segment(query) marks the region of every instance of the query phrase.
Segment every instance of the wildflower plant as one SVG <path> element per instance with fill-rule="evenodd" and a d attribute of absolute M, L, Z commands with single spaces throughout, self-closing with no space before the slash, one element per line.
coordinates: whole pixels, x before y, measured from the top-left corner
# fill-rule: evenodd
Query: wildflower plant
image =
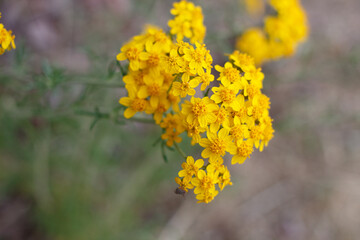
<path fill-rule="evenodd" d="M 269 5 L 276 11 L 276 15 L 270 15 L 265 17 L 263 27 L 254 27 L 246 30 L 242 35 L 237 38 L 236 48 L 243 52 L 247 53 L 254 57 L 256 65 L 260 65 L 265 62 L 291 56 L 294 54 L 299 44 L 307 38 L 308 34 L 307 16 L 299 0 L 269 0 Z M 250 10 L 255 7 L 262 7 L 258 0 L 245 0 Z"/>
<path fill-rule="evenodd" d="M 171 13 L 175 17 L 168 22 L 170 29 L 169 34 L 154 26 L 147 26 L 143 33 L 134 37 L 121 47 L 117 60 L 121 62 L 127 59 L 128 63 L 127 73 L 123 78 L 127 92 L 127 96 L 120 98 L 119 103 L 125 107 L 124 117 L 129 119 L 140 113 L 151 115 L 155 123 L 163 129 L 162 139 L 164 144 L 169 148 L 174 147 L 181 153 L 185 161 L 175 180 L 184 193 L 193 188 L 198 202 L 210 203 L 216 195 L 228 185 L 232 185 L 230 173 L 226 165 L 226 161 L 236 164 L 242 164 L 252 154 L 254 147 L 261 151 L 273 137 L 272 119 L 269 115 L 270 101 L 268 97 L 261 92 L 263 85 L 264 74 L 256 67 L 254 58 L 247 54 L 236 51 L 228 55 L 228 60 L 223 66 L 217 65 L 213 67 L 213 58 L 203 41 L 205 36 L 206 29 L 203 23 L 203 16 L 201 8 L 185 0 L 174 3 Z M 200 145 L 203 149 L 201 153 L 202 159 L 195 159 L 191 156 L 186 156 L 176 143 L 182 142 L 184 133 L 191 139 L 191 145 Z M 216 80 L 212 72 L 214 68 L 220 74 Z"/>

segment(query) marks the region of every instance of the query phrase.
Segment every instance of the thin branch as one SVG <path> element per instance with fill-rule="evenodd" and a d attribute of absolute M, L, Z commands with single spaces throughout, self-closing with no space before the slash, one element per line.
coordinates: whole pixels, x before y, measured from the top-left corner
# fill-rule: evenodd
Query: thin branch
<path fill-rule="evenodd" d="M 187 155 L 185 153 L 179 146 L 176 142 L 174 142 L 174 146 L 175 148 L 184 159 L 186 159 Z"/>

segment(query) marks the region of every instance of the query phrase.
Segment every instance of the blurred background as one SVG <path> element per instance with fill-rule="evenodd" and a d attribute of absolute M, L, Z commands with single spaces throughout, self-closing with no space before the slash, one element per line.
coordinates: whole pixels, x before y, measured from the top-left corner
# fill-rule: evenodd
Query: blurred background
<path fill-rule="evenodd" d="M 182 158 L 177 153 L 167 152 L 168 162 L 164 163 L 159 146 L 153 147 L 161 132 L 159 127 L 146 124 L 113 120 L 117 113 L 118 99 L 126 93 L 115 85 L 121 83 L 119 72 L 114 70 L 114 60 L 122 44 L 133 36 L 140 33 L 147 22 L 166 28 L 172 1 L 160 0 L 0 0 L 1 23 L 16 34 L 17 49 L 0 56 L 0 240 L 43 239 L 89 240 L 96 239 L 206 239 L 303 240 L 359 239 L 360 225 L 360 31 L 360 2 L 356 0 L 301 0 L 309 16 L 310 36 L 294 57 L 267 63 L 262 67 L 265 77 L 264 93 L 270 97 L 272 104 L 270 114 L 274 119 L 275 137 L 261 154 L 257 152 L 242 165 L 230 166 L 233 186 L 227 187 L 209 205 L 197 204 L 192 192 L 183 197 L 173 193 L 176 187 L 174 179 L 180 167 Z M 245 10 L 243 3 L 236 0 L 196 0 L 195 3 L 202 6 L 207 28 L 206 44 L 214 59 L 214 64 L 223 64 L 226 60 L 224 53 L 230 53 L 233 49 L 236 34 L 251 26 L 262 24 L 262 17 L 251 17 Z M 185 151 L 199 157 L 201 151 L 189 147 L 189 140 L 181 144 Z"/>

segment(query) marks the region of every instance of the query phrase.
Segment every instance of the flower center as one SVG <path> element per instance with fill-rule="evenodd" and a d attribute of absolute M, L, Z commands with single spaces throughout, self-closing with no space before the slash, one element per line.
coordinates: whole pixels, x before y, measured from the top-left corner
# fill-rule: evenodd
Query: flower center
<path fill-rule="evenodd" d="M 169 66 L 174 67 L 177 65 L 177 59 L 178 58 L 169 56 L 167 60 L 167 64 L 168 62 Z"/>
<path fill-rule="evenodd" d="M 246 157 L 250 156 L 250 155 L 253 151 L 253 147 L 252 145 L 245 142 L 242 142 L 240 146 L 239 145 L 237 150 L 238 154 L 244 157 Z"/>
<path fill-rule="evenodd" d="M 258 119 L 261 118 L 263 111 L 263 109 L 257 106 L 254 106 L 252 110 L 252 115 L 254 119 Z"/>
<path fill-rule="evenodd" d="M 224 122 L 224 121 L 226 117 L 226 110 L 225 110 L 222 108 L 221 108 L 217 111 L 216 116 L 217 114 L 217 122 L 221 123 Z"/>
<path fill-rule="evenodd" d="M 137 48 L 133 47 L 129 48 L 126 52 L 126 55 L 129 60 L 134 60 L 138 59 L 140 52 Z"/>
<path fill-rule="evenodd" d="M 250 134 L 250 136 L 251 138 L 256 140 L 260 140 L 261 138 L 262 133 L 259 126 L 255 126 L 251 129 Z"/>
<path fill-rule="evenodd" d="M 201 188 L 205 190 L 211 189 L 213 185 L 211 178 L 207 177 L 209 176 L 204 176 L 204 177 L 201 182 Z"/>
<path fill-rule="evenodd" d="M 191 55 L 195 62 L 200 63 L 204 60 L 204 57 L 202 53 L 201 55 L 201 52 L 197 49 L 193 51 Z"/>
<path fill-rule="evenodd" d="M 131 105 L 131 108 L 138 112 L 144 111 L 146 109 L 146 105 L 147 101 L 145 99 L 141 99 L 137 98 L 139 99 L 134 99 Z"/>
<path fill-rule="evenodd" d="M 152 85 L 148 86 L 148 91 L 150 96 L 158 96 L 160 93 L 161 88 L 160 87 L 157 83 L 153 83 Z"/>
<path fill-rule="evenodd" d="M 160 58 L 158 54 L 152 54 L 149 56 L 148 63 L 149 65 L 153 67 L 158 65 L 160 60 Z"/>
<path fill-rule="evenodd" d="M 220 155 L 225 155 L 225 153 L 226 145 L 224 141 L 220 139 L 215 139 L 210 146 L 210 151 L 213 153 Z"/>
<path fill-rule="evenodd" d="M 234 116 L 238 116 L 241 120 L 241 121 L 245 119 L 247 116 L 247 111 L 246 107 L 242 106 L 244 107 L 241 107 L 239 111 L 235 112 L 234 111 Z"/>
<path fill-rule="evenodd" d="M 240 73 L 237 69 L 233 68 L 229 68 L 225 69 L 223 73 L 224 73 L 224 74 L 231 83 L 233 83 L 239 80 L 240 80 Z"/>
<path fill-rule="evenodd" d="M 163 113 L 167 111 L 166 106 L 163 104 L 161 103 L 160 102 L 156 111 L 160 113 Z"/>
<path fill-rule="evenodd" d="M 136 84 L 137 85 L 139 86 L 144 85 L 144 81 L 143 80 L 144 75 L 141 71 L 140 73 L 135 75 L 134 78 L 134 80 Z"/>
<path fill-rule="evenodd" d="M 235 139 L 239 139 L 243 137 L 243 128 L 242 130 L 241 125 L 236 125 L 238 126 L 234 126 L 231 130 L 231 134 Z"/>
<path fill-rule="evenodd" d="M 192 108 L 192 111 L 195 116 L 201 116 L 205 114 L 206 112 L 206 107 L 205 103 L 201 102 L 198 102 L 194 104 Z"/>
<path fill-rule="evenodd" d="M 223 89 L 222 89 L 220 93 L 220 96 L 222 100 L 222 102 L 226 103 L 230 103 L 235 99 L 236 95 L 234 91 L 230 89 L 225 89 L 227 88 Z"/>
<path fill-rule="evenodd" d="M 259 88 L 255 87 L 254 85 L 250 85 L 247 90 L 247 91 L 249 98 L 252 98 L 256 95 L 260 93 L 260 92 Z"/>
<path fill-rule="evenodd" d="M 190 88 L 190 84 L 187 82 L 183 82 L 181 85 L 181 91 L 183 92 L 187 92 Z"/>

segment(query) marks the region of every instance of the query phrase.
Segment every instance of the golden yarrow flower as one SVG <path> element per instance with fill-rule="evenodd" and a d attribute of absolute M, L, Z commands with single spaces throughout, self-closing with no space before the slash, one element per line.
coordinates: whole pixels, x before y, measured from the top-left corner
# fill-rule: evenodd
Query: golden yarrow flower
<path fill-rule="evenodd" d="M 200 146 L 201 146 L 205 148 L 200 155 L 204 158 L 209 158 L 209 162 L 215 162 L 222 158 L 226 153 L 227 152 L 232 152 L 235 147 L 235 144 L 231 141 L 233 140 L 231 135 L 229 135 L 229 131 L 227 129 L 223 128 L 219 130 L 218 134 L 207 131 L 207 138 L 204 138 L 200 140 Z"/>
<path fill-rule="evenodd" d="M 184 104 L 182 104 L 182 108 L 181 112 L 184 116 L 186 120 L 189 124 L 198 124 L 200 127 L 205 128 L 211 123 L 215 121 L 216 117 L 213 111 L 217 109 L 218 107 L 212 100 L 207 97 L 202 98 L 198 98 L 192 97 L 190 101 L 191 102 L 187 101 L 186 100 Z"/>

